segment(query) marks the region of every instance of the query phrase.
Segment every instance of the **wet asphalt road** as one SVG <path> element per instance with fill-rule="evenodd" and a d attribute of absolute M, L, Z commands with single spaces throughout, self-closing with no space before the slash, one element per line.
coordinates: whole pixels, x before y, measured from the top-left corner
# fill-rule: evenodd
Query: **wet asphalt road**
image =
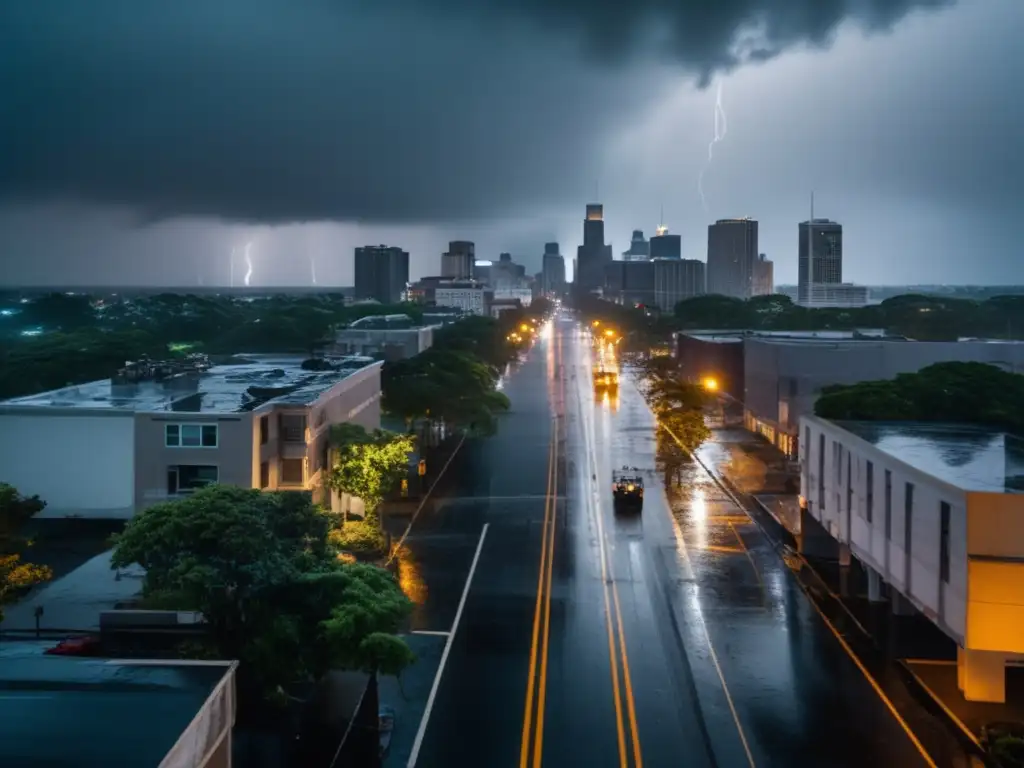
<path fill-rule="evenodd" d="M 799 589 L 782 559 L 756 527 L 698 466 L 684 465 L 669 484 L 659 470 L 653 417 L 625 370 L 617 399 L 594 400 L 591 371 L 597 353 L 587 333 L 572 322 L 556 322 L 504 385 L 513 405 L 496 436 L 475 446 L 464 486 L 418 521 L 408 540 L 409 564 L 421 594 L 415 629 L 428 632 L 449 632 L 485 523 L 487 531 L 426 726 L 415 765 L 431 767 L 578 766 L 914 766 L 929 765 Z M 610 506 L 612 469 L 638 466 L 647 486 L 642 515 L 616 515 Z M 712 441 L 701 453 L 712 464 L 719 448 Z"/>

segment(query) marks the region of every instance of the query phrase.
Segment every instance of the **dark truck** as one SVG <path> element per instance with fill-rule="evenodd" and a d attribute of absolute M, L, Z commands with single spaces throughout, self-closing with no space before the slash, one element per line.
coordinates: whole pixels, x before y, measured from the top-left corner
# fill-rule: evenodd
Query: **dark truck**
<path fill-rule="evenodd" d="M 634 467 L 623 467 L 621 471 L 613 473 L 613 493 L 614 507 L 616 511 L 622 511 L 629 510 L 640 511 L 643 505 L 644 483 L 638 468 Z"/>

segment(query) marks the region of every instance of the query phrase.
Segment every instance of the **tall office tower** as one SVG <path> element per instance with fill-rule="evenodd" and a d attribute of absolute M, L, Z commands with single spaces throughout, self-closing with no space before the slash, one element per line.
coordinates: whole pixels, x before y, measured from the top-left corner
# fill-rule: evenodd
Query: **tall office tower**
<path fill-rule="evenodd" d="M 632 234 L 630 248 L 622 253 L 622 261 L 640 261 L 650 259 L 650 244 L 644 237 L 643 230 L 634 230 Z"/>
<path fill-rule="evenodd" d="M 409 253 L 399 248 L 380 245 L 359 247 L 355 248 L 355 298 L 359 300 L 372 299 L 384 304 L 399 303 L 409 281 Z"/>
<path fill-rule="evenodd" d="M 587 204 L 584 225 L 584 242 L 577 250 L 577 266 L 579 271 L 574 274 L 574 288 L 577 293 L 583 294 L 596 291 L 603 288 L 605 265 L 612 261 L 612 247 L 604 243 L 603 205 L 597 204 Z"/>
<path fill-rule="evenodd" d="M 650 241 L 650 255 L 652 259 L 662 258 L 671 259 L 681 259 L 681 236 L 677 234 L 669 234 L 667 227 L 661 226 L 657 229 L 657 233 Z"/>
<path fill-rule="evenodd" d="M 542 292 L 545 296 L 560 295 L 565 291 L 565 280 L 566 276 L 565 261 L 559 250 L 559 244 L 555 242 L 545 243 L 545 249 L 542 262 Z"/>
<path fill-rule="evenodd" d="M 798 280 L 797 303 L 805 306 L 812 303 L 813 295 L 810 285 L 835 284 L 842 284 L 843 238 L 842 225 L 829 219 L 814 218 L 799 224 L 798 267 Z M 809 259 L 809 251 L 814 255 Z"/>
<path fill-rule="evenodd" d="M 758 221 L 747 218 L 719 220 L 708 227 L 707 279 L 707 293 L 747 299 L 752 295 L 753 287 L 754 265 L 757 260 L 758 248 Z"/>
<path fill-rule="evenodd" d="M 705 293 L 706 277 L 705 264 L 700 260 L 672 258 L 653 259 L 654 304 L 664 312 L 672 312 L 679 302 Z"/>
<path fill-rule="evenodd" d="M 446 278 L 462 280 L 472 278 L 476 259 L 475 254 L 475 244 L 470 241 L 451 241 L 447 252 L 442 254 L 441 265 L 441 276 Z"/>
<path fill-rule="evenodd" d="M 765 295 L 770 295 L 774 293 L 773 262 L 767 258 L 766 254 L 761 253 L 754 265 L 752 292 L 752 296 Z"/>

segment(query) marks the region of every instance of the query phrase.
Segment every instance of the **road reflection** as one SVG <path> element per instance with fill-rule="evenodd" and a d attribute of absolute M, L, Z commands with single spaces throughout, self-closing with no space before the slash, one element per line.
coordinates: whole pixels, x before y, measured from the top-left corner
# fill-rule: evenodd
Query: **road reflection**
<path fill-rule="evenodd" d="M 412 553 L 407 546 L 396 547 L 394 554 L 397 564 L 398 583 L 402 591 L 413 604 L 417 606 L 423 605 L 427 600 L 428 589 Z"/>

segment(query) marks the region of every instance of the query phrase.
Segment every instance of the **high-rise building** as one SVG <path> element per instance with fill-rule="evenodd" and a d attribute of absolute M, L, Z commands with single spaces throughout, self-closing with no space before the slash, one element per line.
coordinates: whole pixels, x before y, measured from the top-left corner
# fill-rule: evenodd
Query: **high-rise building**
<path fill-rule="evenodd" d="M 459 280 L 469 279 L 473 278 L 473 271 L 476 259 L 475 252 L 475 244 L 470 241 L 450 241 L 448 251 L 441 255 L 441 277 Z"/>
<path fill-rule="evenodd" d="M 409 253 L 397 247 L 380 245 L 359 247 L 355 248 L 355 278 L 354 295 L 356 300 L 372 299 L 384 304 L 392 304 L 400 302 L 409 280 Z"/>
<path fill-rule="evenodd" d="M 651 305 L 654 300 L 654 263 L 649 259 L 641 260 L 615 260 L 605 264 L 605 279 L 603 293 L 604 298 L 626 306 Z"/>
<path fill-rule="evenodd" d="M 574 272 L 574 288 L 577 293 L 583 294 L 597 291 L 603 287 L 605 265 L 612 261 L 612 247 L 604 242 L 603 206 L 599 204 L 587 204 L 586 209 L 586 217 L 584 223 L 584 243 L 577 248 L 577 272 Z"/>
<path fill-rule="evenodd" d="M 705 293 L 706 278 L 705 265 L 701 260 L 673 258 L 652 259 L 654 270 L 654 305 L 665 312 L 671 312 L 679 302 Z"/>
<path fill-rule="evenodd" d="M 707 276 L 707 293 L 736 297 L 744 300 L 751 297 L 753 289 L 754 266 L 758 255 L 758 221 L 747 218 L 719 220 L 708 227 Z"/>
<path fill-rule="evenodd" d="M 622 253 L 622 257 L 623 261 L 642 261 L 650 258 L 650 244 L 645 238 L 642 230 L 634 230 L 632 234 L 630 248 Z"/>
<path fill-rule="evenodd" d="M 807 306 L 818 292 L 811 289 L 811 285 L 841 284 L 843 271 L 843 236 L 842 225 L 828 219 L 816 218 L 799 223 L 798 266 L 798 282 L 797 303 Z"/>
<path fill-rule="evenodd" d="M 650 241 L 650 255 L 652 259 L 664 258 L 665 259 L 681 259 L 681 236 L 677 234 L 669 234 L 667 227 L 659 226 L 657 233 Z"/>
<path fill-rule="evenodd" d="M 555 242 L 545 243 L 545 249 L 543 257 L 541 278 L 542 294 L 546 296 L 559 295 L 565 291 L 566 276 L 565 261 L 559 250 L 559 244 Z"/>
<path fill-rule="evenodd" d="M 773 262 L 767 258 L 766 254 L 761 253 L 754 264 L 752 289 L 751 296 L 770 295 L 774 293 Z"/>

